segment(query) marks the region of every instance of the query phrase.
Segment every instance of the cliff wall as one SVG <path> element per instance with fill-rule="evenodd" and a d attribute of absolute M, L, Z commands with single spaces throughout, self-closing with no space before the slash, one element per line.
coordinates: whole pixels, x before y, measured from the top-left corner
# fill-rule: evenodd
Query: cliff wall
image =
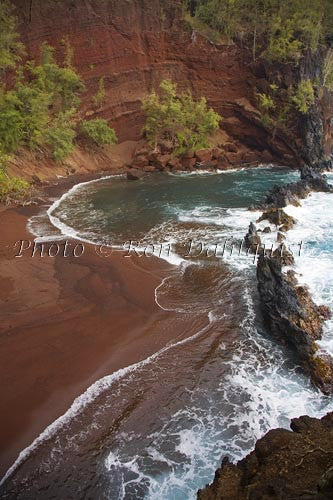
<path fill-rule="evenodd" d="M 211 106 L 223 116 L 221 143 L 231 142 L 237 147 L 227 155 L 230 163 L 243 163 L 255 161 L 278 161 L 295 166 L 301 161 L 305 161 L 310 157 L 303 151 L 307 146 L 300 133 L 296 132 L 297 137 L 277 133 L 273 140 L 271 131 L 266 130 L 262 125 L 256 102 L 257 83 L 260 79 L 245 51 L 240 50 L 236 45 L 216 45 L 192 30 L 183 20 L 181 0 L 15 0 L 22 38 L 27 47 L 29 57 L 38 57 L 40 43 L 47 41 L 57 48 L 57 58 L 61 60 L 63 49 L 62 40 L 67 37 L 74 49 L 74 61 L 88 88 L 83 98 L 82 114 L 86 116 L 98 116 L 108 119 L 117 132 L 120 141 L 137 140 L 140 136 L 144 118 L 140 109 L 142 99 L 165 78 L 170 78 L 178 83 L 180 89 L 191 88 L 195 96 L 205 96 Z M 97 91 L 100 77 L 105 77 L 106 101 L 102 108 L 92 110 L 91 98 Z M 332 137 L 328 120 L 325 124 L 325 138 Z M 322 144 L 312 157 L 316 160 L 323 154 Z M 320 115 L 320 130 L 324 130 L 323 120 Z M 310 130 L 314 120 L 305 127 Z"/>

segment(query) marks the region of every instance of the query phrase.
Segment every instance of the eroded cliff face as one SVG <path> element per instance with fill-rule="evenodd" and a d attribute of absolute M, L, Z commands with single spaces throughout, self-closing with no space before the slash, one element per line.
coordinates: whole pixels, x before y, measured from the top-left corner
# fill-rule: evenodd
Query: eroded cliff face
<path fill-rule="evenodd" d="M 216 46 L 198 33 L 193 33 L 182 19 L 182 0 L 60 0 L 56 1 L 40 0 L 14 0 L 19 18 L 22 37 L 27 47 L 29 57 L 38 57 L 40 43 L 47 41 L 57 48 L 57 57 L 61 60 L 63 51 L 62 38 L 67 37 L 74 49 L 75 55 L 74 62 L 86 84 L 87 90 L 83 98 L 82 114 L 86 116 L 96 115 L 108 119 L 117 132 L 120 141 L 139 139 L 144 119 L 141 110 L 141 100 L 165 78 L 171 78 L 179 84 L 179 89 L 191 88 L 195 96 L 205 96 L 211 106 L 223 116 L 221 142 L 234 142 L 237 152 L 228 151 L 228 160 L 232 163 L 249 163 L 253 161 L 278 161 L 295 166 L 309 158 L 309 154 L 302 154 L 307 146 L 299 127 L 294 138 L 287 134 L 277 133 L 273 139 L 272 133 L 263 127 L 257 107 L 256 95 L 258 79 L 260 79 L 245 51 L 240 50 L 237 46 Z M 326 152 L 330 149 L 327 142 L 331 137 L 330 120 L 323 120 L 319 111 L 320 130 L 315 142 L 315 160 L 323 156 L 322 138 L 326 136 Z M 97 91 L 100 77 L 105 77 L 106 101 L 102 108 L 92 110 L 91 98 Z M 314 124 L 312 119 L 305 132 Z"/>

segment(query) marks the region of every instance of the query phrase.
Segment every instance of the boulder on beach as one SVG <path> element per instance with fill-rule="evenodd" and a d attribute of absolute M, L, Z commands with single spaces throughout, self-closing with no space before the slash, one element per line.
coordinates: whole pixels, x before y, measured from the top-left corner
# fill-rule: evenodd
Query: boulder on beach
<path fill-rule="evenodd" d="M 129 180 L 139 180 L 144 177 L 145 173 L 144 171 L 138 169 L 132 168 L 126 172 L 127 178 Z"/>

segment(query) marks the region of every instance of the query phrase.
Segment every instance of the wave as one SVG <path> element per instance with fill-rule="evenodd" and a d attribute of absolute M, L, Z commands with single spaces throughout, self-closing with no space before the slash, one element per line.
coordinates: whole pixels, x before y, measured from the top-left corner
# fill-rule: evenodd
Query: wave
<path fill-rule="evenodd" d="M 163 355 L 173 349 L 189 343 L 191 347 L 200 338 L 198 350 L 201 354 L 204 334 L 214 325 L 214 331 L 218 333 L 220 319 L 231 324 L 233 329 L 241 316 L 240 330 L 242 334 L 238 340 L 231 343 L 223 331 L 218 340 L 214 360 L 209 346 L 210 357 L 206 366 L 209 374 L 198 372 L 197 378 L 207 379 L 203 390 L 198 381 L 190 395 L 190 403 L 173 414 L 158 431 L 148 436 L 151 445 L 144 448 L 146 456 L 154 462 L 153 471 L 160 468 L 164 473 L 156 474 L 142 468 L 142 447 L 137 454 L 129 458 L 120 447 L 109 449 L 104 462 L 105 469 L 113 475 L 114 470 L 125 471 L 131 479 L 122 482 L 119 488 L 119 498 L 124 498 L 126 485 L 149 484 L 146 497 L 150 499 L 173 499 L 195 498 L 196 490 L 211 478 L 223 455 L 229 455 L 232 460 L 239 460 L 253 448 L 255 441 L 271 428 L 282 426 L 288 428 L 291 418 L 305 414 L 320 416 L 333 408 L 333 403 L 312 387 L 306 376 L 286 360 L 287 356 L 284 350 L 257 331 L 253 262 L 246 257 L 227 261 L 238 272 L 227 282 L 229 287 L 233 279 L 242 284 L 242 298 L 246 305 L 246 311 L 234 313 L 235 301 L 230 301 L 231 315 L 223 303 L 218 300 L 229 298 L 229 290 L 218 289 L 215 300 L 208 293 L 208 286 L 204 297 L 208 305 L 208 324 L 189 337 L 165 346 L 147 358 L 103 378 L 93 384 L 75 400 L 67 412 L 45 429 L 20 455 L 1 480 L 0 486 L 15 472 L 42 443 L 56 435 L 58 431 L 68 424 L 102 393 L 129 374 L 137 372 L 158 360 L 160 365 Z M 153 228 L 146 237 L 147 241 L 151 241 L 158 235 L 169 242 L 178 243 L 189 235 L 222 241 L 227 235 L 242 239 L 250 223 L 262 214 L 238 208 L 204 207 L 179 211 L 176 223 L 164 223 Z M 175 272 L 165 278 L 155 290 L 155 301 L 162 310 L 193 314 L 197 311 L 198 305 L 192 292 L 189 301 L 171 300 L 168 292 L 175 289 L 175 280 L 181 281 L 183 275 L 203 272 L 203 263 L 183 259 L 174 251 L 169 258 L 176 267 Z M 306 228 L 305 221 L 310 214 L 294 214 L 301 224 L 288 233 L 289 243 L 297 242 L 301 235 L 311 241 L 315 227 L 315 220 L 311 221 L 312 228 Z M 53 213 L 70 193 L 70 191 L 48 209 L 51 222 L 55 222 L 65 235 L 74 230 L 55 217 Z M 131 435 L 117 436 L 117 442 L 131 442 Z M 308 261 L 307 266 L 312 268 L 301 271 L 315 274 L 314 261 Z M 88 243 L 93 243 L 81 234 L 73 237 Z M 79 184 L 70 190 L 72 194 L 83 185 L 99 180 Z M 264 238 L 276 238 L 275 228 L 271 227 L 273 234 L 269 234 Z M 212 378 L 210 371 L 213 366 L 219 376 Z M 258 225 L 261 229 L 269 225 L 266 221 Z M 321 300 L 323 289 L 316 285 Z M 110 498 L 114 498 L 115 490 L 110 488 Z M 174 370 L 183 365 L 176 360 Z M 193 352 L 189 350 L 188 357 L 192 360 Z M 305 266 L 301 259 L 296 265 Z M 320 209 L 327 211 L 327 204 Z M 166 363 L 168 371 L 171 364 Z M 304 279 L 309 280 L 310 273 Z M 318 277 L 312 283 L 318 283 Z"/>
<path fill-rule="evenodd" d="M 297 223 L 294 228 L 286 233 L 286 241 L 288 245 L 294 245 L 302 242 L 302 252 L 300 257 L 296 261 L 296 268 L 299 282 L 308 286 L 315 303 L 319 305 L 323 304 L 333 309 L 333 260 L 332 256 L 333 248 L 333 217 L 332 194 L 328 193 L 311 193 L 308 198 L 302 201 L 302 205 L 298 207 L 290 206 L 286 207 L 285 211 L 296 219 Z M 333 319 L 324 322 L 323 338 L 318 344 L 322 350 L 333 356 Z"/>
<path fill-rule="evenodd" d="M 75 399 L 70 408 L 60 417 L 51 424 L 26 448 L 20 453 L 18 458 L 5 474 L 0 481 L 1 487 L 5 482 L 31 454 L 31 453 L 37 449 L 39 445 L 55 435 L 57 431 L 70 421 L 99 396 L 103 392 L 110 388 L 114 383 L 130 373 L 134 372 L 158 359 L 163 354 L 175 348 L 188 343 L 196 339 L 206 331 L 214 320 L 209 318 L 208 324 L 203 328 L 191 336 L 181 340 L 173 344 L 167 345 L 155 353 L 145 359 L 121 369 L 111 374 L 100 379 L 89 387 L 85 392 Z"/>

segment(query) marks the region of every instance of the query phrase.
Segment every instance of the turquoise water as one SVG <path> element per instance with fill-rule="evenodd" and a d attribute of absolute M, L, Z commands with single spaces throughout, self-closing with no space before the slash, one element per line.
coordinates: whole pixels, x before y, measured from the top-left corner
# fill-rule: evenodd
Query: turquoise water
<path fill-rule="evenodd" d="M 103 180 L 97 183 L 87 184 L 75 192 L 53 212 L 54 216 L 84 238 L 97 240 L 105 238 L 120 243 L 130 239 L 135 240 L 146 238 L 155 227 L 160 230 L 154 234 L 160 239 L 165 235 L 161 226 L 167 223 L 175 225 L 180 222 L 197 222 L 217 224 L 223 224 L 230 214 L 227 209 L 239 208 L 244 209 L 253 204 L 261 202 L 267 190 L 275 184 L 299 179 L 299 174 L 283 168 L 261 168 L 259 169 L 245 170 L 216 174 L 176 175 L 154 174 L 139 183 L 129 182 L 122 178 Z"/>
<path fill-rule="evenodd" d="M 78 186 L 53 205 L 49 213 L 53 226 L 51 230 L 43 214 L 30 223 L 37 235 L 46 237 L 48 229 L 53 238 L 58 231 L 87 240 L 120 246 L 129 239 L 139 241 L 141 246 L 148 243 L 173 242 L 172 251 L 168 258 L 174 265 L 155 291 L 155 298 L 163 313 L 160 331 L 178 332 L 176 337 L 152 356 L 98 381 L 77 399 L 65 415 L 51 425 L 18 459 L 3 486 L 3 498 L 84 498 L 180 500 L 196 498 L 196 490 L 211 481 L 222 457 L 228 455 L 233 461 L 242 458 L 252 449 L 257 439 L 270 429 L 279 426 L 288 428 L 291 418 L 304 414 L 319 416 L 333 409 L 332 401 L 314 389 L 289 352 L 272 340 L 262 324 L 258 307 L 254 265 L 248 257 L 237 255 L 233 258 L 184 258 L 181 249 L 188 240 L 223 243 L 227 237 L 237 240 L 243 237 L 250 222 L 257 219 L 260 213 L 247 211 L 249 205 L 261 202 L 266 192 L 272 185 L 298 179 L 298 174 L 282 168 L 261 168 L 217 174 L 175 176 L 162 174 L 149 176 L 144 181 L 134 182 L 112 178 Z M 331 303 L 333 285 L 331 281 L 333 237 L 330 195 L 315 194 L 297 208 L 287 207 L 300 222 L 288 235 L 288 245 L 297 244 L 300 238 L 306 244 L 303 256 L 297 260 L 297 270 L 302 273 L 301 279 L 309 283 L 318 302 Z M 327 323 L 322 349 L 330 349 L 331 324 Z"/>

